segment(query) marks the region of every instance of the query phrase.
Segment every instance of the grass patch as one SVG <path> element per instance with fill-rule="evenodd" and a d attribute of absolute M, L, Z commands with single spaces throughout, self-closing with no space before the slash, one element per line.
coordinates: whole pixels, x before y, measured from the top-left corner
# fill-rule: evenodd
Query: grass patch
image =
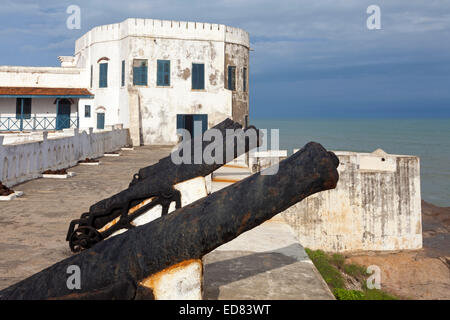
<path fill-rule="evenodd" d="M 340 288 L 344 287 L 344 280 L 340 272 L 334 266 L 330 264 L 329 259 L 327 254 L 321 250 L 312 251 L 312 250 L 306 248 L 305 250 L 312 261 L 325 281 L 332 290 L 336 288 Z"/>
<path fill-rule="evenodd" d="M 335 253 L 330 256 L 330 263 L 331 263 L 336 266 L 336 267 L 341 268 L 344 266 L 345 261 L 345 257 L 341 254 L 340 254 Z"/>
<path fill-rule="evenodd" d="M 362 291 L 354 290 L 340 289 L 342 288 L 337 288 L 333 290 L 333 294 L 334 294 L 337 300 L 365 300 L 365 296 L 363 292 Z"/>
<path fill-rule="evenodd" d="M 342 267 L 342 269 L 346 274 L 351 276 L 361 281 L 362 280 L 364 280 L 365 281 L 367 277 L 366 268 L 365 268 L 362 266 L 355 264 L 344 264 Z"/>
<path fill-rule="evenodd" d="M 368 289 L 366 285 L 366 281 L 369 276 L 366 272 L 366 268 L 356 264 L 345 264 L 345 257 L 340 254 L 328 254 L 321 250 L 313 250 L 306 248 L 304 249 L 325 281 L 333 293 L 337 300 L 397 300 L 398 298 L 377 289 Z M 349 290 L 345 288 L 345 280 L 343 275 L 344 273 L 356 279 L 361 285 L 362 291 L 358 290 Z"/>

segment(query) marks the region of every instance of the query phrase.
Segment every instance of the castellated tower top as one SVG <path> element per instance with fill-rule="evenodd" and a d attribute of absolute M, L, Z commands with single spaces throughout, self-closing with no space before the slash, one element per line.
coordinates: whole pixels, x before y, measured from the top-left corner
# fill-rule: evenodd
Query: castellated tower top
<path fill-rule="evenodd" d="M 238 44 L 250 48 L 248 32 L 238 28 L 231 27 L 221 24 L 216 24 L 167 20 L 147 19 L 129 18 L 124 21 L 119 23 L 100 26 L 95 27 L 89 31 L 76 41 L 75 50 L 75 54 L 95 43 L 109 41 L 114 41 L 123 39 L 127 37 L 141 37 L 164 38 L 187 40 L 217 41 Z"/>

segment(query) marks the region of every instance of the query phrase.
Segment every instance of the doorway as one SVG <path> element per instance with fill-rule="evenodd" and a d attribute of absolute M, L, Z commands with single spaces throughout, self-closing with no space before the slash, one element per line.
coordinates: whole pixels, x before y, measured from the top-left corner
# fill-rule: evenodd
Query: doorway
<path fill-rule="evenodd" d="M 209 128 L 207 128 L 208 124 L 208 115 L 206 114 L 178 114 L 177 117 L 177 129 L 183 129 L 187 130 L 190 134 L 191 138 L 202 134 Z M 201 127 L 200 131 L 195 129 L 195 123 L 197 122 L 201 122 Z"/>
<path fill-rule="evenodd" d="M 97 113 L 97 129 L 104 129 L 105 121 L 105 113 Z"/>
<path fill-rule="evenodd" d="M 65 128 L 70 128 L 70 122 L 71 106 L 71 102 L 67 99 L 62 99 L 58 101 L 57 106 L 56 128 L 56 130 L 61 130 Z"/>

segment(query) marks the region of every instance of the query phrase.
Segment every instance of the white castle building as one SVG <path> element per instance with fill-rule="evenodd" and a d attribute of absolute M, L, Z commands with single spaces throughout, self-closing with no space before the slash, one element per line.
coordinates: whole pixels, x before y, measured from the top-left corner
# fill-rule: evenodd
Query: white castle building
<path fill-rule="evenodd" d="M 76 41 L 74 56 L 60 56 L 61 67 L 32 67 L 0 66 L 0 131 L 60 130 L 66 128 L 94 128 L 101 129 L 105 126 L 120 124 L 129 129 L 132 144 L 175 144 L 178 140 L 176 128 L 186 128 L 195 135 L 193 121 L 202 121 L 202 131 L 229 117 L 245 126 L 249 113 L 248 77 L 249 65 L 249 34 L 243 30 L 217 24 L 141 19 L 128 19 L 120 23 L 95 27 Z"/>

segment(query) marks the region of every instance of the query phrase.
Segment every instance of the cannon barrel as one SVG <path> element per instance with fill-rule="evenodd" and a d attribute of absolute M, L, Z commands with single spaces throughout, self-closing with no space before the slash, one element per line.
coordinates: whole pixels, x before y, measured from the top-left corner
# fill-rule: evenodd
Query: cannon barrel
<path fill-rule="evenodd" d="M 335 188 L 338 180 L 337 167 L 340 161 L 332 152 L 328 152 L 318 143 L 310 142 L 296 153 L 279 163 L 278 173 L 271 175 L 265 175 L 260 172 L 175 211 L 154 221 L 102 242 L 91 248 L 57 263 L 42 271 L 0 292 L 0 299 L 96 298 L 109 299 L 131 299 L 138 298 L 141 291 L 139 281 L 168 267 L 190 259 L 199 259 L 209 252 L 269 219 L 310 195 L 325 190 Z M 67 268 L 73 264 L 81 269 L 81 289 L 74 291 L 67 288 Z"/>
<path fill-rule="evenodd" d="M 207 164 L 201 159 L 202 163 L 194 163 L 194 147 L 191 148 L 191 163 L 183 163 L 179 165 L 175 165 L 172 160 L 170 155 L 164 158 L 160 159 L 158 163 L 140 169 L 136 178 L 133 179 L 132 184 L 149 177 L 153 178 L 157 176 L 163 171 L 165 174 L 165 180 L 172 185 L 189 179 L 193 177 L 201 176 L 205 176 L 216 170 L 221 166 L 226 163 L 226 157 L 228 156 L 228 159 L 233 159 L 242 154 L 242 152 L 239 152 L 235 146 L 233 150 L 234 154 L 232 155 L 227 155 L 224 151 L 223 158 L 217 163 Z M 226 143 L 226 130 L 237 130 L 241 129 L 245 131 L 249 129 L 257 129 L 252 126 L 248 128 L 244 128 L 238 123 L 228 118 L 210 129 L 219 130 L 223 138 L 224 147 Z M 198 145 L 202 147 L 202 153 L 210 143 L 209 141 L 202 141 L 201 135 L 196 137 L 192 137 L 191 141 L 192 143 L 197 139 L 200 141 Z M 260 141 L 257 141 L 258 145 L 250 145 L 246 144 L 245 152 L 259 146 Z"/>
<path fill-rule="evenodd" d="M 179 164 L 174 163 L 171 155 L 161 159 L 158 163 L 140 169 L 133 179 L 128 188 L 106 199 L 99 201 L 90 207 L 89 212 L 99 216 L 110 216 L 107 220 L 111 220 L 122 213 L 126 204 L 131 201 L 130 205 L 126 207 L 131 207 L 141 202 L 141 199 L 156 191 L 167 189 L 176 184 L 199 176 L 206 176 L 216 170 L 227 162 L 261 145 L 262 137 L 261 133 L 254 127 L 243 128 L 240 124 L 230 119 L 226 119 L 209 130 L 214 129 L 220 131 L 223 148 L 223 153 L 220 160 L 210 164 L 206 163 L 204 158 L 200 156 L 200 163 L 195 163 L 196 151 L 202 154 L 208 146 L 215 141 L 211 142 L 203 140 L 201 135 L 194 137 L 190 140 L 184 141 L 180 146 L 182 151 L 186 150 L 182 146 L 189 144 L 191 153 L 189 156 L 190 161 Z M 227 139 L 227 130 L 237 131 L 242 128 L 242 135 L 232 140 Z M 249 138 L 250 133 L 255 133 L 256 139 Z M 228 144 L 232 145 L 232 149 L 227 148 Z M 239 143 L 242 143 L 243 148 L 239 148 Z M 248 136 L 244 136 L 245 132 L 249 134 Z"/>

